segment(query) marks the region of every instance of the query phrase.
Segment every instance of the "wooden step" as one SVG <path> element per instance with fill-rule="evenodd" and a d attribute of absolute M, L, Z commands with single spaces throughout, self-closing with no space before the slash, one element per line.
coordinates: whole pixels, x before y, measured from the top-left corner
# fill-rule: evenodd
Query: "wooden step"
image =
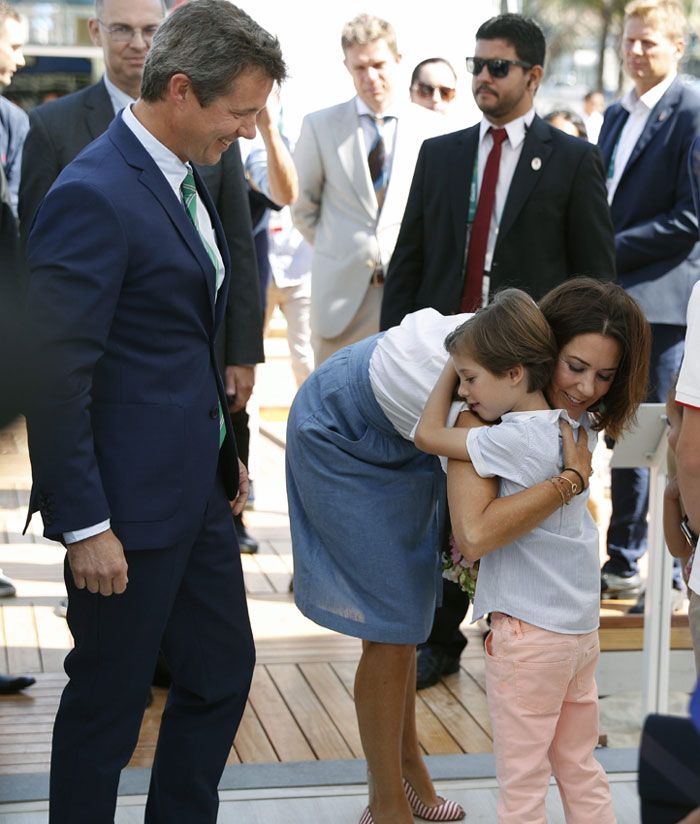
<path fill-rule="evenodd" d="M 608 615 L 602 614 L 600 621 L 600 641 L 601 651 L 641 650 L 643 646 L 644 624 L 644 616 L 624 614 L 614 615 Z M 687 614 L 673 614 L 671 618 L 671 630 L 670 635 L 671 649 L 684 650 L 692 650 L 692 644 Z"/>

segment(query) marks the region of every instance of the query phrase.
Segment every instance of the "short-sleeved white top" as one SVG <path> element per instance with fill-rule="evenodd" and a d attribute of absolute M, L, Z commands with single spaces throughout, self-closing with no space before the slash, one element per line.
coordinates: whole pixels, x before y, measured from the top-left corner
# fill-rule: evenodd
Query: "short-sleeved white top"
<path fill-rule="evenodd" d="M 588 491 L 576 496 L 524 536 L 481 558 L 474 603 L 474 621 L 491 611 L 499 611 L 547 630 L 570 634 L 586 633 L 595 630 L 599 623 L 600 578 L 598 532 L 587 508 Z M 559 418 L 565 418 L 576 431 L 580 423 L 570 419 L 564 409 L 505 414 L 499 425 L 469 429 L 467 447 L 476 472 L 483 477 L 499 477 L 499 497 L 504 497 L 539 483 L 559 473 L 563 467 Z M 590 420 L 586 413 L 580 422 L 589 432 L 589 448 L 593 449 L 597 441 L 596 433 L 589 430 Z"/>
<path fill-rule="evenodd" d="M 700 408 L 700 283 L 696 283 L 690 297 L 687 313 L 687 331 L 685 341 L 684 357 L 676 386 L 676 401 L 686 406 Z M 696 594 L 700 594 L 700 555 L 696 552 L 689 581 L 689 586 Z"/>
<path fill-rule="evenodd" d="M 430 393 L 448 358 L 444 345 L 444 340 L 448 333 L 470 318 L 472 314 L 443 315 L 433 309 L 427 308 L 407 315 L 399 326 L 390 328 L 379 341 L 370 359 L 369 376 L 372 389 L 379 406 L 400 435 L 409 440 L 414 440 L 414 432 Z M 453 424 L 464 404 L 460 402 L 452 405 L 447 425 Z"/>

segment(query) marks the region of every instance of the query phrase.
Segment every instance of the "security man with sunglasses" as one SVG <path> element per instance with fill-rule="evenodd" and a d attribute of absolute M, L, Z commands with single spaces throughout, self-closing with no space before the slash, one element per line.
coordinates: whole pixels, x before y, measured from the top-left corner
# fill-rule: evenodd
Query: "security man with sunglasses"
<path fill-rule="evenodd" d="M 473 75 L 472 92 L 484 118 L 471 128 L 425 141 L 419 155 L 398 240 L 388 270 L 381 312 L 381 329 L 399 324 L 406 314 L 430 306 L 444 314 L 473 311 L 485 304 L 492 293 L 505 286 L 521 288 L 537 299 L 568 277 L 583 274 L 610 279 L 615 273 L 614 235 L 606 195 L 604 170 L 597 147 L 552 128 L 535 114 L 532 102 L 543 77 L 546 46 L 543 33 L 534 21 L 516 14 L 504 14 L 486 21 L 477 31 L 474 57 L 467 57 L 467 68 Z M 456 671 L 466 640 L 458 629 L 468 607 L 468 597 L 455 585 L 446 582 L 442 608 L 438 608 L 432 634 L 418 657 L 418 688 L 432 685 L 444 674 Z"/>

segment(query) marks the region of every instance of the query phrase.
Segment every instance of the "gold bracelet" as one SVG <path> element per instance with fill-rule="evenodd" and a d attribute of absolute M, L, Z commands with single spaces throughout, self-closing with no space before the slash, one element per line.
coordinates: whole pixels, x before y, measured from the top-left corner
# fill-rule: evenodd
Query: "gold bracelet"
<path fill-rule="evenodd" d="M 575 482 L 572 481 L 568 478 L 562 475 L 558 475 L 554 477 L 561 479 L 570 485 L 571 489 L 571 493 L 572 497 L 578 494 L 579 489 L 579 485 Z"/>
<path fill-rule="evenodd" d="M 555 477 L 552 477 L 547 480 L 552 484 L 559 494 L 561 499 L 561 506 L 568 504 L 568 501 L 566 500 L 564 491 L 561 487 L 556 481 Z"/>

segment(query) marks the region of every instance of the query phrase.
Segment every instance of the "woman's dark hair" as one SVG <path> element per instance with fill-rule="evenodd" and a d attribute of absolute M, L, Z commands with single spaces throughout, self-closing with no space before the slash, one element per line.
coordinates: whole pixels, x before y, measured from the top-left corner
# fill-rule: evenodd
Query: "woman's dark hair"
<path fill-rule="evenodd" d="M 552 331 L 537 305 L 529 295 L 519 289 L 509 288 L 497 293 L 490 304 L 477 312 L 474 316 L 453 330 L 445 339 L 445 347 L 449 354 L 468 354 L 489 371 L 498 376 L 504 375 L 513 367 L 521 365 L 527 370 L 529 392 L 541 390 L 549 383 L 558 353 L 556 340 Z"/>
<path fill-rule="evenodd" d="M 566 121 L 576 128 L 578 132 L 578 137 L 587 140 L 588 136 L 587 130 L 583 120 L 578 114 L 568 109 L 557 109 L 552 111 L 544 117 L 545 121 L 551 124 L 553 120 L 560 118 Z"/>
<path fill-rule="evenodd" d="M 519 59 L 529 63 L 533 66 L 538 65 L 544 67 L 546 50 L 546 43 L 544 35 L 538 24 L 533 20 L 518 14 L 506 13 L 491 18 L 482 24 L 476 34 L 476 40 L 489 40 L 502 39 L 509 43 L 514 49 Z"/>
<path fill-rule="evenodd" d="M 617 340 L 620 347 L 620 361 L 608 391 L 596 408 L 589 410 L 594 418 L 594 429 L 605 430 L 611 437 L 617 438 L 635 422 L 638 405 L 646 399 L 647 391 L 651 338 L 650 326 L 638 304 L 616 283 L 585 277 L 577 277 L 565 281 L 546 294 L 539 302 L 539 307 L 553 330 L 559 351 L 578 335 L 597 334 Z"/>

